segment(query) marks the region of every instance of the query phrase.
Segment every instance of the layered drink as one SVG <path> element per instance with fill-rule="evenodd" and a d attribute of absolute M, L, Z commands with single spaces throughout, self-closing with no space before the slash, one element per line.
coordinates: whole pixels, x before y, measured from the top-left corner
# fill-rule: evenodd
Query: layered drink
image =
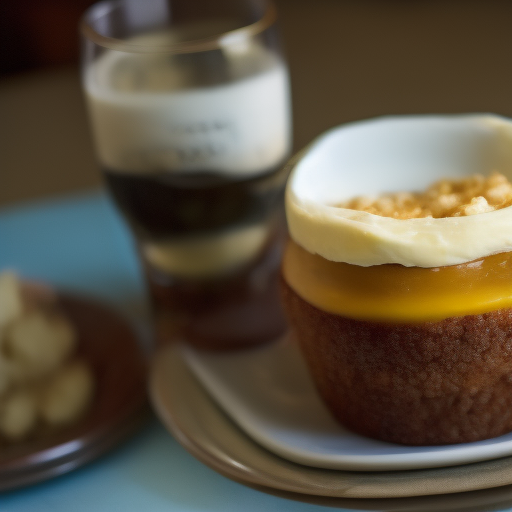
<path fill-rule="evenodd" d="M 284 231 L 283 195 L 286 175 L 283 165 L 290 151 L 291 127 L 288 73 L 284 61 L 257 31 L 269 27 L 255 25 L 249 30 L 227 30 L 221 39 L 201 38 L 206 34 L 217 34 L 220 30 L 237 28 L 229 24 L 210 26 L 204 23 L 174 30 L 162 30 L 136 36 L 123 42 L 125 50 L 105 49 L 100 56 L 90 61 L 84 72 L 84 81 L 97 155 L 111 193 L 133 230 L 147 277 L 156 316 L 158 338 L 161 342 L 180 338 L 206 348 L 237 347 L 272 339 L 284 330 L 285 323 L 278 297 L 278 270 Z M 197 40 L 187 47 L 191 33 Z"/>

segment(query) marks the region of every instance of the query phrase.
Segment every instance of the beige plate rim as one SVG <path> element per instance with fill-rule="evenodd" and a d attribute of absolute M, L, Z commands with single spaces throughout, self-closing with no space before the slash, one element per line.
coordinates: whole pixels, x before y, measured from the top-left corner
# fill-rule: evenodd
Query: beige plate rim
<path fill-rule="evenodd" d="M 173 436 L 194 456 L 208 466 L 227 477 L 246 485 L 274 495 L 330 506 L 340 506 L 359 509 L 427 510 L 442 504 L 443 510 L 477 510 L 479 506 L 502 503 L 512 504 L 512 457 L 453 467 L 404 471 L 376 472 L 356 472 L 329 470 L 303 466 L 284 459 L 268 451 L 256 443 L 238 428 L 215 403 L 191 373 L 176 347 L 168 345 L 155 354 L 150 375 L 150 396 L 156 413 Z"/>

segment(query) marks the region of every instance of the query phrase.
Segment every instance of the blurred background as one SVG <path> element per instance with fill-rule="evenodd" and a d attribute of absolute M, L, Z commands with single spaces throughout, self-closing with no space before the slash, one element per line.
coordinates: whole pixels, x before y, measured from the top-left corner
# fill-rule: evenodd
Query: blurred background
<path fill-rule="evenodd" d="M 294 116 L 294 149 L 299 149 L 326 129 L 344 122 L 386 114 L 480 112 L 490 112 L 512 116 L 512 81 L 510 23 L 512 16 L 512 1 L 501 0 L 276 0 L 280 16 L 280 25 L 291 74 Z M 2 0 L 0 10 L 0 207 L 27 200 L 99 187 L 101 179 L 94 160 L 79 79 L 79 40 L 77 27 L 80 15 L 93 2 L 86 0 Z"/>

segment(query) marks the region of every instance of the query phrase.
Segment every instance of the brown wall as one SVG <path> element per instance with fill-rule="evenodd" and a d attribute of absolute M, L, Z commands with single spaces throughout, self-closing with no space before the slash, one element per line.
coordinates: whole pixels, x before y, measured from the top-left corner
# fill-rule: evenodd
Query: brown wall
<path fill-rule="evenodd" d="M 512 40 L 511 36 L 512 2 L 502 0 L 276 0 L 292 78 L 295 137 L 295 148 L 300 148 L 329 127 L 352 120 L 388 114 L 474 112 L 493 112 L 512 117 Z M 30 25 L 34 32 L 38 50 L 46 58 L 37 60 L 38 65 L 53 64 L 50 68 L 30 74 L 20 73 L 0 79 L 0 167 L 1 171 L 0 204 L 95 186 L 101 182 L 93 157 L 76 66 L 54 68 L 57 63 L 77 61 L 77 24 L 80 13 L 88 2 L 84 0 L 4 0 L 2 5 L 24 7 L 29 14 L 22 25 L 25 29 Z M 13 28 L 15 12 L 1 22 Z"/>

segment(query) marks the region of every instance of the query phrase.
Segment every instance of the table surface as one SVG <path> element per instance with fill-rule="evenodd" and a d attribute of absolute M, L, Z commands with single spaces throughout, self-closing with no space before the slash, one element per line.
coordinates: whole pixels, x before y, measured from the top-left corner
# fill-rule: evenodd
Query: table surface
<path fill-rule="evenodd" d="M 297 150 L 327 128 L 348 121 L 380 115 L 412 113 L 491 112 L 512 115 L 512 67 L 508 65 L 512 2 L 468 0 L 462 2 L 381 0 L 277 0 L 292 80 L 295 144 Z M 144 289 L 129 235 L 103 193 L 91 192 L 101 186 L 101 179 L 94 160 L 77 68 L 69 67 L 24 74 L 0 80 L 0 268 L 13 267 L 25 276 L 46 280 L 59 287 L 103 300 L 130 316 L 140 318 L 147 314 Z M 193 511 L 277 510 L 300 512 L 325 508 L 275 497 L 244 487 L 219 475 L 189 456 L 156 420 L 130 442 L 105 457 L 73 473 L 36 486 L 0 495 L 1 512 L 42 511 Z"/>
<path fill-rule="evenodd" d="M 41 512 L 108 512 L 118 510 L 125 512 L 152 511 L 220 511 L 225 512 L 252 511 L 311 512 L 325 510 L 325 507 L 277 497 L 241 485 L 218 474 L 189 455 L 154 418 L 151 423 L 127 443 L 96 461 L 69 474 L 29 487 L 0 494 L 0 512 L 36 511 Z M 130 236 L 104 191 L 73 195 L 4 208 L 0 212 L 0 269 L 11 268 L 28 278 L 41 279 L 69 292 L 95 298 L 111 306 L 139 326 L 147 322 L 147 310 L 142 279 Z M 496 500 L 501 504 L 492 508 L 476 506 L 471 511 L 498 510 L 512 511 L 512 500 L 499 489 L 487 491 L 484 504 Z M 455 495 L 447 499 L 451 510 L 458 510 Z M 351 505 L 355 509 L 362 509 L 361 505 Z M 371 510 L 379 506 L 375 502 Z"/>
<path fill-rule="evenodd" d="M 231 481 L 203 465 L 186 452 L 156 420 L 123 446 L 87 466 L 67 475 L 30 487 L 0 494 L 0 511 L 5 512 L 64 512 L 159 511 L 249 511 L 274 510 L 300 512 L 311 512 L 325 508 L 271 496 Z M 143 319 L 145 312 L 143 286 L 130 237 L 104 193 L 98 192 L 7 208 L 0 212 L 0 268 L 11 268 L 29 278 L 43 279 L 62 289 L 101 300 L 132 319 Z"/>

